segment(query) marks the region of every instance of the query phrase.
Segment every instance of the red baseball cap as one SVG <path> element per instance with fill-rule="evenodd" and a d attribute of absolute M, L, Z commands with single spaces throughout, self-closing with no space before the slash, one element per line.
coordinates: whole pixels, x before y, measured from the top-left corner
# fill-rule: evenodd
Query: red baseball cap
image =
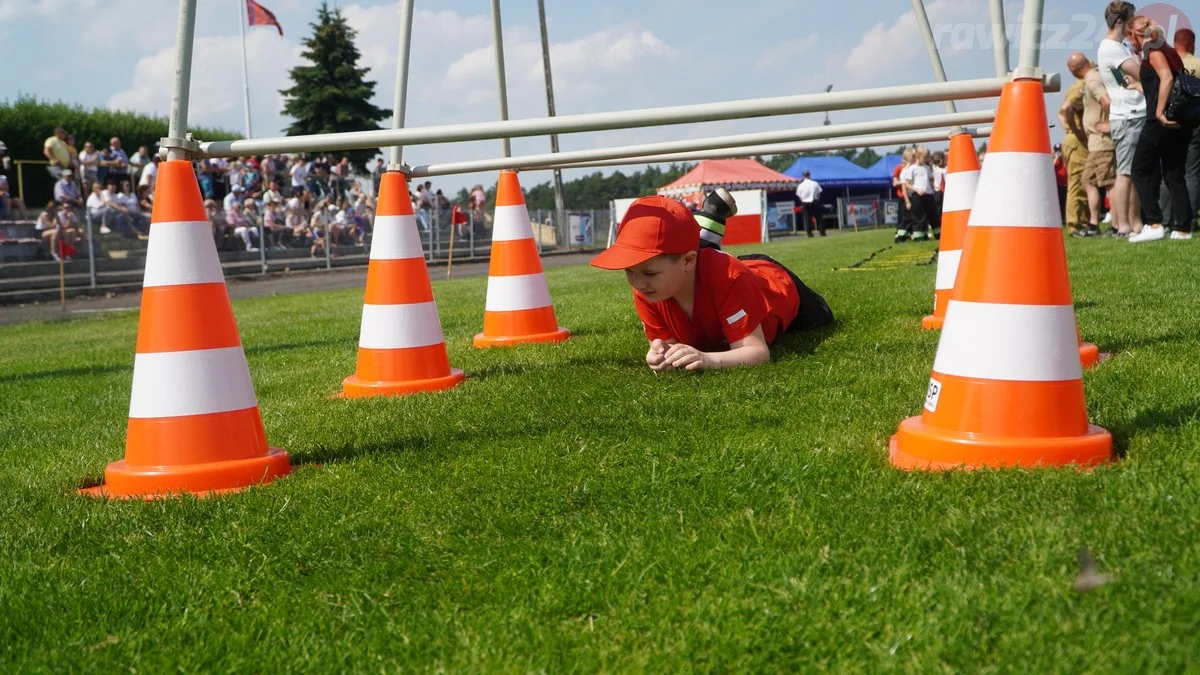
<path fill-rule="evenodd" d="M 614 245 L 595 257 L 590 263 L 595 267 L 612 270 L 623 270 L 635 266 L 662 254 L 681 254 L 698 249 L 700 241 L 700 228 L 691 211 L 675 200 L 664 197 L 657 196 L 638 199 L 630 205 L 620 224 Z"/>

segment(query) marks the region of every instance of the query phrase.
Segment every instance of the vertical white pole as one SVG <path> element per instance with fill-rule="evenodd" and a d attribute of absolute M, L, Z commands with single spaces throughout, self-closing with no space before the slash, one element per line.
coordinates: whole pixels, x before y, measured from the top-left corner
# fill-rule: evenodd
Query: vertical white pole
<path fill-rule="evenodd" d="M 401 29 L 399 35 L 397 63 L 396 88 L 394 98 L 392 129 L 400 129 L 404 127 L 407 89 L 409 72 L 411 39 L 414 5 L 415 0 L 401 0 Z M 402 162 L 403 156 L 403 146 L 398 145 L 392 147 L 390 164 L 399 166 Z"/>
<path fill-rule="evenodd" d="M 243 81 L 244 95 L 244 111 L 246 138 L 252 138 L 251 114 L 246 45 L 246 27 L 248 20 L 246 13 L 246 5 L 245 0 L 235 0 L 239 6 L 239 25 L 241 41 Z"/>
<path fill-rule="evenodd" d="M 497 67 L 497 83 L 498 87 L 500 120 L 509 120 L 502 32 L 502 23 L 500 11 L 499 0 L 492 0 L 491 9 L 494 37 L 494 45 Z M 506 137 L 501 139 L 504 157 L 511 157 L 511 146 L 510 139 Z"/>
<path fill-rule="evenodd" d="M 1009 45 L 1007 37 L 1007 30 L 1005 19 L 1004 0 L 990 0 L 991 20 L 996 77 L 1007 77 L 1010 70 L 1009 59 Z"/>
<path fill-rule="evenodd" d="M 177 29 L 176 65 L 168 132 L 168 137 L 182 139 L 186 133 L 189 96 L 191 67 L 196 8 L 196 0 L 179 0 L 179 15 Z M 187 151 L 178 148 L 168 150 L 168 160 L 188 160 Z"/>
<path fill-rule="evenodd" d="M 922 0 L 912 0 L 912 4 L 924 41 L 929 59 L 937 82 L 947 82 L 947 78 L 936 42 L 924 4 Z M 946 100 L 944 103 L 947 113 L 957 113 L 956 105 L 953 100 Z"/>
<path fill-rule="evenodd" d="M 1015 75 L 1022 78 L 1031 78 L 1037 76 L 1037 71 L 1040 65 L 1040 45 L 1041 29 L 1044 13 L 1044 0 L 1025 0 L 1022 30 L 1022 37 L 1018 68 Z"/>
<path fill-rule="evenodd" d="M 556 114 L 554 101 L 549 44 L 544 0 L 537 0 L 538 8 L 544 71 L 547 98 L 548 116 L 553 118 Z M 555 200 L 555 218 L 559 228 L 565 232 L 567 228 L 563 194 L 562 173 L 560 169 L 554 169 L 553 174 L 553 181 Z M 550 134 L 551 153 L 559 153 L 558 134 Z M 567 246 L 570 247 L 570 237 L 567 237 Z"/>

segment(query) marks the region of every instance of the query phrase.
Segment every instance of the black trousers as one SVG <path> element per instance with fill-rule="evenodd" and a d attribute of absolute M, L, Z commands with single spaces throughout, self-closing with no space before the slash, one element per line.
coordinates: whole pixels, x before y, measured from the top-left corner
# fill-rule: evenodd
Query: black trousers
<path fill-rule="evenodd" d="M 1140 198 L 1146 224 L 1160 224 L 1164 222 L 1164 216 L 1159 201 L 1160 187 L 1164 179 L 1171 196 L 1172 219 L 1181 231 L 1190 232 L 1195 221 L 1195 214 L 1191 212 L 1191 204 L 1186 181 L 1186 169 L 1191 130 L 1179 129 L 1166 129 L 1156 120 L 1147 120 L 1134 155 L 1132 170 L 1133 182 Z"/>
<path fill-rule="evenodd" d="M 813 233 L 814 224 L 822 235 L 826 234 L 826 229 L 819 210 L 819 205 L 815 203 L 802 203 L 801 208 L 801 219 L 805 231 L 811 236 Z"/>
<path fill-rule="evenodd" d="M 921 195 L 915 192 L 909 192 L 909 199 L 911 206 L 910 212 L 911 224 L 910 232 L 914 232 L 926 231 L 929 227 L 929 204 L 928 195 Z"/>
<path fill-rule="evenodd" d="M 791 270 L 766 254 L 748 254 L 737 257 L 741 260 L 758 260 L 770 262 L 782 268 L 788 275 L 796 286 L 799 294 L 800 304 L 797 316 L 785 329 L 784 333 L 790 333 L 822 327 L 831 324 L 834 320 L 834 316 L 826 300 L 811 289 Z"/>

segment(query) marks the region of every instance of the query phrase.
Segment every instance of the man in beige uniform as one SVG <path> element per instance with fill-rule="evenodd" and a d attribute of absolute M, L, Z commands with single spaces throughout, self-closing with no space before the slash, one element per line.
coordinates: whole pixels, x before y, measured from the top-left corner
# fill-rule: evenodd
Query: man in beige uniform
<path fill-rule="evenodd" d="M 1087 195 L 1083 186 L 1082 179 L 1088 156 L 1088 137 L 1083 124 L 1084 105 L 1083 98 L 1084 83 L 1082 71 L 1084 67 L 1090 67 L 1090 61 L 1081 52 L 1072 53 L 1067 62 L 1068 69 L 1075 75 L 1076 80 L 1067 90 L 1064 96 L 1064 102 L 1057 113 L 1063 128 L 1065 136 L 1062 146 L 1068 177 L 1066 207 L 1066 224 L 1070 233 L 1074 234 L 1086 229 L 1087 217 Z"/>
<path fill-rule="evenodd" d="M 1087 228 L 1079 232 L 1076 236 L 1096 236 L 1100 234 L 1099 224 L 1103 190 L 1107 191 L 1114 185 L 1116 177 L 1115 146 L 1110 131 L 1108 116 L 1109 99 L 1100 72 L 1091 62 L 1086 62 L 1080 69 L 1079 76 L 1084 79 L 1084 106 L 1083 123 L 1088 139 L 1088 157 L 1082 178 L 1082 183 L 1087 195 L 1089 216 Z"/>

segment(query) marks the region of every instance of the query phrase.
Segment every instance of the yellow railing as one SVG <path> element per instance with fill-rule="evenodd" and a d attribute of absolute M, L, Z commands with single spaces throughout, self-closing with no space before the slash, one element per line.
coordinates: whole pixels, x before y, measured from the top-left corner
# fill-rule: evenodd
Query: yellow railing
<path fill-rule="evenodd" d="M 45 160 L 15 160 L 12 162 L 16 165 L 17 171 L 17 196 L 25 204 L 23 166 L 26 164 L 49 165 L 49 161 Z"/>

